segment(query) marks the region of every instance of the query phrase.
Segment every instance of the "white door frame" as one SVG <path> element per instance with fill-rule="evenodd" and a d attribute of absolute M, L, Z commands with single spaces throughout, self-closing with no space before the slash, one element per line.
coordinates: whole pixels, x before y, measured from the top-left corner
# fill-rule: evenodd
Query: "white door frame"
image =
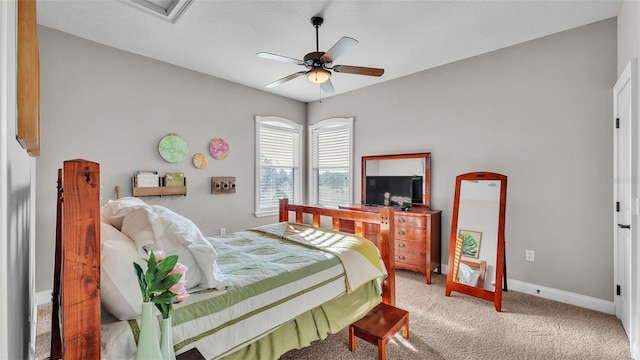
<path fill-rule="evenodd" d="M 619 246 L 619 225 L 618 212 L 614 211 L 614 281 L 613 285 L 615 310 L 616 316 L 620 317 L 621 311 L 618 307 L 622 305 L 617 292 L 617 285 L 624 283 L 624 277 L 621 257 L 626 255 L 630 263 L 629 282 L 624 284 L 622 291 L 629 294 L 629 300 L 628 319 L 624 319 L 627 323 L 631 355 L 635 358 L 639 358 L 638 349 L 638 331 L 637 308 L 638 298 L 637 294 L 638 270 L 637 258 L 638 250 L 637 243 L 638 223 L 637 218 L 640 212 L 638 194 L 638 145 L 637 110 L 638 106 L 637 71 L 637 59 L 632 59 L 627 65 L 621 74 L 613 89 L 613 119 L 615 123 L 620 116 L 619 109 L 619 96 L 625 88 L 630 90 L 630 116 L 627 124 L 621 124 L 621 128 L 627 131 L 621 134 L 619 130 L 614 130 L 614 203 L 622 200 L 618 198 L 619 186 L 630 185 L 630 199 L 626 199 L 631 206 L 631 215 L 629 221 L 630 250 L 629 254 L 621 254 Z M 619 164 L 618 156 L 619 136 L 625 136 L 631 147 L 628 162 L 624 164 Z M 618 169 L 620 165 L 630 167 L 630 178 L 619 179 Z"/>

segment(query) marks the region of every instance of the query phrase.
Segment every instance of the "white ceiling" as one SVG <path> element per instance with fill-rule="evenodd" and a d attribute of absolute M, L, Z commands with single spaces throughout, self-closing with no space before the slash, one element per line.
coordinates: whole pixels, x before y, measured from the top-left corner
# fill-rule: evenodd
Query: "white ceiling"
<path fill-rule="evenodd" d="M 616 16 L 622 0 L 546 0 L 542 1 L 508 0 L 437 1 L 375 0 L 362 1 L 340 0 L 329 1 L 291 0 L 286 1 L 208 0 L 194 0 L 174 24 L 125 0 L 38 0 L 38 23 L 42 25 L 110 46 L 304 102 L 320 99 L 320 88 L 302 76 L 272 89 L 266 89 L 264 85 L 305 68 L 294 64 L 255 57 L 255 53 L 264 51 L 299 59 L 315 49 L 315 30 L 309 21 L 312 16 L 322 16 L 326 19 L 319 31 L 320 51 L 326 51 L 344 35 L 358 39 L 360 43 L 334 62 L 338 64 L 385 68 L 385 74 L 379 78 L 335 72 L 331 78 L 335 90 L 334 94 L 321 94 L 324 98 L 404 76 L 444 64 Z M 169 3 L 164 0 L 155 3 Z"/>

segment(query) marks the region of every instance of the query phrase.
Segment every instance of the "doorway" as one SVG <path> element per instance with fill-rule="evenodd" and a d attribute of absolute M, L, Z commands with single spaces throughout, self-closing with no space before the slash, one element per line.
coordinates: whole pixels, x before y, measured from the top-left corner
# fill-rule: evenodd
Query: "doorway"
<path fill-rule="evenodd" d="M 637 297 L 636 280 L 637 266 L 634 262 L 634 255 L 637 250 L 636 240 L 638 207 L 637 184 L 637 109 L 637 60 L 633 59 L 627 66 L 620 76 L 613 89 L 614 115 L 614 205 L 614 302 L 616 316 L 620 319 L 633 347 L 636 329 L 635 316 L 637 310 L 635 304 Z"/>

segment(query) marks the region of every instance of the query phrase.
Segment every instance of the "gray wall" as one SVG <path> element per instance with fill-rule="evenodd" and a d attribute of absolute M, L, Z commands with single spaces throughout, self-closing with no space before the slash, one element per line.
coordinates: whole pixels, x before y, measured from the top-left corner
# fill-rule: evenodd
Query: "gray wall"
<path fill-rule="evenodd" d="M 254 155 L 254 115 L 280 115 L 301 123 L 312 123 L 334 116 L 356 116 L 355 160 L 367 155 L 432 151 L 432 207 L 443 210 L 443 259 L 446 260 L 455 175 L 480 169 L 509 175 L 507 214 L 507 269 L 510 278 L 612 301 L 612 227 L 611 223 L 612 175 L 611 90 L 616 78 L 616 20 L 611 19 L 448 65 L 358 91 L 324 99 L 321 103 L 303 104 L 79 39 L 50 29 L 40 28 L 42 88 L 42 156 L 38 159 L 37 258 L 37 290 L 51 288 L 55 197 L 55 175 L 63 160 L 80 157 L 102 163 L 103 200 L 114 198 L 114 187 L 119 184 L 125 196 L 130 194 L 129 179 L 134 170 L 184 171 L 189 179 L 189 196 L 144 200 L 165 205 L 193 219 L 208 234 L 215 234 L 223 225 L 230 232 L 276 219 L 253 217 Z M 230 156 L 220 162 L 209 158 L 209 167 L 199 171 L 188 163 L 168 164 L 157 155 L 157 142 L 170 131 L 185 137 L 193 153 L 206 151 L 208 142 L 215 137 L 225 138 L 231 146 Z M 209 176 L 238 176 L 238 193 L 234 195 L 209 195 Z M 524 262 L 524 249 L 536 250 L 535 263 Z M 356 166 L 356 180 L 361 170 Z"/>
<path fill-rule="evenodd" d="M 37 270 L 36 287 L 39 291 L 51 289 L 55 233 L 55 199 L 57 170 L 65 160 L 79 158 L 95 161 L 101 164 L 102 202 L 115 198 L 115 185 L 120 186 L 122 196 L 131 196 L 131 177 L 135 170 L 158 170 L 162 175 L 166 172 L 184 172 L 187 178 L 188 196 L 142 198 L 147 202 L 166 206 L 190 218 L 208 235 L 218 234 L 220 226 L 232 231 L 277 221 L 277 217 L 256 218 L 253 214 L 254 204 L 254 115 L 278 115 L 300 123 L 305 123 L 306 109 L 305 104 L 101 45 L 40 26 L 42 146 L 42 153 L 37 162 Z M 170 132 L 178 133 L 189 144 L 191 156 L 180 164 L 166 163 L 158 154 L 157 143 Z M 237 176 L 237 194 L 211 195 L 210 190 L 210 176 Z M 225 160 L 214 160 L 208 152 L 209 141 L 217 137 L 223 138 L 230 144 L 230 153 Z M 190 157 L 199 152 L 207 155 L 209 165 L 201 171 L 192 165 Z"/>
<path fill-rule="evenodd" d="M 432 152 L 432 208 L 443 210 L 443 261 L 447 261 L 455 176 L 470 171 L 491 171 L 508 175 L 506 233 L 507 273 L 512 279 L 611 301 L 613 276 L 612 205 L 612 87 L 616 80 L 616 19 L 611 19 L 447 65 L 350 93 L 309 104 L 308 117 L 309 125 L 332 116 L 355 116 L 355 156 L 419 152 Z M 524 262 L 525 248 L 536 251 L 535 262 Z M 355 178 L 361 178 L 358 167 Z"/>

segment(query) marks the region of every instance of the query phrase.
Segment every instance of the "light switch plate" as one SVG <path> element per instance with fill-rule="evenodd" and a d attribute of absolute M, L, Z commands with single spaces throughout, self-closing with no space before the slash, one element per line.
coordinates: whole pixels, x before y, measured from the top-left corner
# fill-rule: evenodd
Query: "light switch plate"
<path fill-rule="evenodd" d="M 211 193 L 213 194 L 236 193 L 236 177 L 211 177 Z"/>

